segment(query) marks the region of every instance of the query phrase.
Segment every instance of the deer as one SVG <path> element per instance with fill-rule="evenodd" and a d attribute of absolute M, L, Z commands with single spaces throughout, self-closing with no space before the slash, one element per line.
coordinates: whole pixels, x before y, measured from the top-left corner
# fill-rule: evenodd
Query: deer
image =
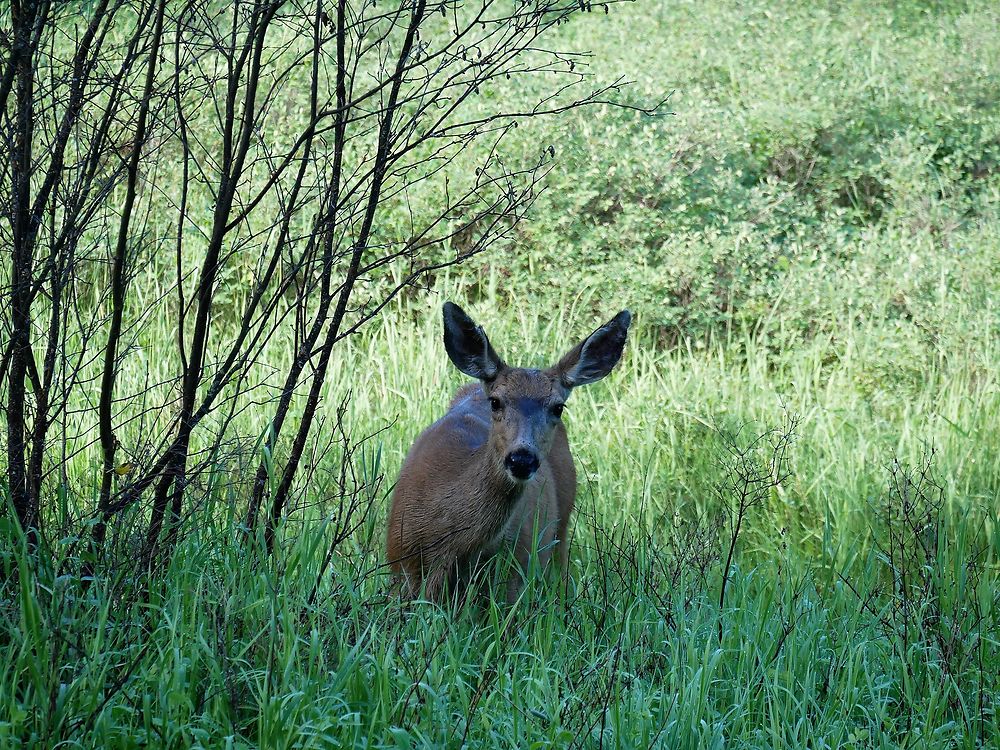
<path fill-rule="evenodd" d="M 387 525 L 386 555 L 398 592 L 405 598 L 441 602 L 450 595 L 462 600 L 469 584 L 490 559 L 500 555 L 514 556 L 506 582 L 506 602 L 513 605 L 521 594 L 533 550 L 540 568 L 546 569 L 555 549 L 564 577 L 568 577 L 568 527 L 576 499 L 577 475 L 562 417 L 568 396 L 575 388 L 604 379 L 621 359 L 632 317 L 626 309 L 585 338 L 548 369 L 529 369 L 509 366 L 494 350 L 484 330 L 457 305 L 447 301 L 443 307 L 444 347 L 453 366 L 476 381 L 459 387 L 443 416 L 424 430 L 408 450 L 393 491 Z"/>

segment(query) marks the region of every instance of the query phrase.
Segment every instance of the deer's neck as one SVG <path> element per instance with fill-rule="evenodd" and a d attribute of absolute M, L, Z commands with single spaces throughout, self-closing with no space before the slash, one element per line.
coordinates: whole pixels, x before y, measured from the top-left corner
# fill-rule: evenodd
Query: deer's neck
<path fill-rule="evenodd" d="M 512 479 L 503 466 L 503 456 L 492 446 L 491 442 L 487 442 L 479 452 L 476 460 L 470 465 L 467 475 L 469 491 L 467 499 L 470 520 L 473 520 L 477 535 L 483 541 L 494 538 L 507 524 L 524 493 L 525 483 Z"/>

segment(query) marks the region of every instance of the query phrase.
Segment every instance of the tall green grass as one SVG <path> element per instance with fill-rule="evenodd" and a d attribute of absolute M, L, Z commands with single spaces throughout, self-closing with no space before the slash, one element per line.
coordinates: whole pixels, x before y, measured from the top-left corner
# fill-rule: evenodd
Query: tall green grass
<path fill-rule="evenodd" d="M 753 338 L 711 343 L 701 350 L 664 352 L 640 329 L 619 369 L 605 383 L 574 393 L 566 418 L 582 477 L 569 592 L 535 579 L 518 605 L 452 612 L 426 603 L 406 608 L 389 596 L 380 563 L 382 524 L 388 484 L 369 484 L 374 511 L 357 535 L 340 545 L 321 574 L 337 500 L 322 496 L 323 480 L 304 492 L 304 508 L 289 517 L 279 555 L 264 561 L 244 542 L 229 467 L 219 466 L 194 530 L 146 601 L 137 597 L 129 568 L 82 588 L 74 561 L 59 559 L 72 540 L 55 541 L 55 567 L 31 571 L 19 550 L 6 547 L 5 566 L 20 566 L 21 589 L 5 599 L 0 735 L 6 742 L 95 747 L 180 746 L 228 747 L 443 746 L 543 746 L 774 747 L 973 747 L 997 734 L 997 510 L 1000 398 L 995 375 L 959 369 L 945 380 L 930 366 L 918 397 L 883 413 L 858 391 L 859 359 L 815 347 L 778 358 Z M 440 349 L 436 304 L 425 309 L 402 306 L 343 350 L 327 403 L 351 389 L 349 423 L 360 432 L 396 421 L 354 459 L 360 477 L 385 474 L 390 483 L 410 439 L 442 410 L 459 379 Z M 934 470 L 943 483 L 947 509 L 933 572 L 963 601 L 950 604 L 957 619 L 910 633 L 905 649 L 892 625 L 891 573 L 880 551 L 891 460 L 917 466 L 927 445 L 935 446 Z M 725 603 L 718 603 L 722 556 L 709 539 L 692 534 L 732 500 L 713 491 L 722 478 L 723 430 L 744 424 L 744 438 L 783 421 L 785 412 L 799 416 L 790 461 L 793 475 L 750 511 Z M 527 365 L 550 360 L 592 323 L 569 299 L 547 311 L 474 309 L 505 356 Z M 967 628 L 973 600 L 983 619 L 960 639 L 965 654 L 947 656 L 939 649 L 935 628 Z M 910 590 L 907 607 L 937 607 L 936 600 Z M 979 577 L 955 589 L 975 558 Z"/>
<path fill-rule="evenodd" d="M 603 108 L 519 131 L 508 147 L 525 155 L 552 141 L 561 160 L 549 190 L 520 231 L 520 243 L 432 281 L 432 292 L 398 299 L 377 322 L 336 348 L 309 463 L 271 558 L 242 529 L 247 487 L 270 412 L 254 404 L 291 354 L 286 340 L 275 336 L 259 374 L 260 388 L 242 398 L 231 428 L 243 440 L 212 460 L 208 480 L 187 490 L 197 513 L 163 576 L 147 582 L 129 564 L 135 518 L 123 517 L 110 533 L 117 556 L 94 581 L 82 581 L 78 541 L 98 483 L 99 457 L 84 419 L 70 431 L 64 482 L 49 489 L 66 535 L 49 538 L 49 555 L 30 557 L 8 520 L 0 520 L 0 565 L 10 585 L 0 591 L 0 747 L 348 747 L 977 748 L 997 746 L 1000 679 L 1000 321 L 997 308 L 1000 217 L 997 12 L 989 3 L 791 4 L 641 3 L 614 10 L 605 23 L 564 26 L 567 40 L 592 51 L 599 76 L 625 72 L 638 80 L 637 98 L 674 88 L 673 116 L 652 120 Z M 511 363 L 545 365 L 622 306 L 638 313 L 625 359 L 609 378 L 572 395 L 565 418 L 581 478 L 568 589 L 535 575 L 514 607 L 487 603 L 458 611 L 425 603 L 404 605 L 390 595 L 382 559 L 383 522 L 393 479 L 414 436 L 442 413 L 462 377 L 448 362 L 440 342 L 440 303 L 461 301 Z M 719 602 L 734 494 L 724 490 L 731 449 L 794 422 L 787 479 L 761 493 L 747 510 L 724 600 Z M 169 371 L 174 331 L 153 319 L 119 375 L 123 393 L 142 393 Z M 341 449 L 334 428 L 340 403 L 352 438 L 378 433 L 351 455 L 361 526 L 337 546 Z M 136 422 L 115 431 L 125 451 L 140 451 L 153 425 Z M 157 295 L 154 266 L 138 288 Z M 769 457 L 749 450 L 751 465 Z"/>

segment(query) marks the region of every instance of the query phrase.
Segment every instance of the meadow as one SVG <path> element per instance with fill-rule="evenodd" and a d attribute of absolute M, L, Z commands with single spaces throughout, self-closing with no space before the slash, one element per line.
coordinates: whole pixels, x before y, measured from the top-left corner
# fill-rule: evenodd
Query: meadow
<path fill-rule="evenodd" d="M 251 444 L 246 461 L 220 462 L 195 486 L 202 509 L 162 575 L 141 585 L 129 565 L 84 582 L 75 537 L 52 539 L 52 564 L 35 568 L 7 516 L 0 520 L 0 563 L 9 582 L 0 599 L 0 746 L 271 748 L 393 747 L 838 748 L 992 748 L 1000 743 L 1000 14 L 991 2 L 777 3 L 712 1 L 622 3 L 562 25 L 560 44 L 594 53 L 588 65 L 599 80 L 633 79 L 620 95 L 637 105 L 670 94 L 661 116 L 601 105 L 528 123 L 504 144 L 512 162 L 551 148 L 556 157 L 544 191 L 510 239 L 400 295 L 378 318 L 336 347 L 320 410 L 325 425 L 270 557 L 245 541 L 241 511 L 269 413 L 248 403 L 236 423 Z M 440 309 L 445 299 L 459 303 L 484 326 L 503 357 L 522 366 L 543 366 L 624 306 L 636 314 L 625 357 L 610 377 L 573 395 L 564 415 L 580 478 L 566 587 L 534 571 L 519 602 L 461 609 L 393 597 L 383 563 L 384 522 L 393 480 L 413 437 L 442 414 L 462 378 L 443 352 Z M 153 322 L 119 376 L 136 392 L 172 357 L 173 332 Z M 98 446 L 81 435 L 57 503 L 92 502 L 101 478 Z M 436 188 L 412 192 L 379 231 L 404 234 L 414 211 L 432 211 Z M 277 339 L 266 352 L 277 372 L 293 353 Z M 529 95 L 500 86 L 473 106 Z M 346 499 L 331 493 L 344 470 L 356 492 Z M 155 263 L 141 281 L 150 299 L 158 294 Z M 452 163 L 457 179 L 478 157 L 473 151 Z M 122 550 L 130 545 L 127 516 L 116 530 Z"/>

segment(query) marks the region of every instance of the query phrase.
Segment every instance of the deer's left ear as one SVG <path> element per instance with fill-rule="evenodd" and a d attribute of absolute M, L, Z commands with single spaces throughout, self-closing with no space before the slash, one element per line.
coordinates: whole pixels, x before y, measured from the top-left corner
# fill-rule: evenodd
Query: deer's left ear
<path fill-rule="evenodd" d="M 595 382 L 608 374 L 621 358 L 632 317 L 628 310 L 623 310 L 610 321 L 599 328 L 564 356 L 554 369 L 564 387 L 570 388 Z"/>

